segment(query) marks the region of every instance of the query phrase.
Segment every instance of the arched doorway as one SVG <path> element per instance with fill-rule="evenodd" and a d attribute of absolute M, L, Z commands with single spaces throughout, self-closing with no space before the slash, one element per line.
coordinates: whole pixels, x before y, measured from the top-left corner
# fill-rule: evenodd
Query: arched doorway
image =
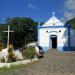
<path fill-rule="evenodd" d="M 51 42 L 50 40 L 51 49 L 52 48 L 57 48 L 57 35 L 50 35 Z"/>

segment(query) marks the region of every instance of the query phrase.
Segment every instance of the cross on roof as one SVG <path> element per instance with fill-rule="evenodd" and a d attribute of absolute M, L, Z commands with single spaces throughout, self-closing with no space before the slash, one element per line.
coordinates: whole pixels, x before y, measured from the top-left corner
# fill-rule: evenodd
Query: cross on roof
<path fill-rule="evenodd" d="M 8 34 L 7 44 L 7 48 L 9 48 L 9 38 L 10 34 L 8 33 L 13 32 L 15 31 L 10 31 L 10 26 L 8 24 L 8 30 L 3 32 L 7 32 Z"/>
<path fill-rule="evenodd" d="M 52 13 L 54 18 L 55 15 L 55 12 Z"/>
<path fill-rule="evenodd" d="M 38 26 L 40 26 L 40 22 L 38 22 Z"/>
<path fill-rule="evenodd" d="M 53 11 L 53 23 L 54 21 L 55 11 L 54 13 Z M 55 23 L 52 24 L 55 25 Z"/>

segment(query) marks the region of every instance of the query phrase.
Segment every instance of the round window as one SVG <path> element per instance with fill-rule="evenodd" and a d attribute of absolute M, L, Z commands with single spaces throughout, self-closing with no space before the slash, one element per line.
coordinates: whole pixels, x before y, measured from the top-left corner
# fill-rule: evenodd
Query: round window
<path fill-rule="evenodd" d="M 58 31 L 61 32 L 61 30 Z"/>

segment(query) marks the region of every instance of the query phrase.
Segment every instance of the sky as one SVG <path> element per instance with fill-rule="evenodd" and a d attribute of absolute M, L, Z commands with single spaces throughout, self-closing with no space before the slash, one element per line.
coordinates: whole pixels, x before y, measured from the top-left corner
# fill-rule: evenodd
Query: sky
<path fill-rule="evenodd" d="M 62 20 L 67 20 L 72 18 L 75 17 L 75 0 L 0 0 L 0 23 L 6 22 L 5 21 L 6 18 L 19 17 L 27 17 L 32 18 L 36 21 L 42 22 L 40 21 L 46 21 L 52 16 L 52 12 L 55 12 L 55 16 Z"/>

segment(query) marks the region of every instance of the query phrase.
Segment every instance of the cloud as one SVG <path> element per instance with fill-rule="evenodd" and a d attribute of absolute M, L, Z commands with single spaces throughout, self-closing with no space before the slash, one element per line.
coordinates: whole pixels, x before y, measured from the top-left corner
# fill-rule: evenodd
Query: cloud
<path fill-rule="evenodd" d="M 67 0 L 65 4 L 66 4 L 66 7 L 70 10 L 75 10 L 75 0 Z"/>
<path fill-rule="evenodd" d="M 31 8 L 35 8 L 37 7 L 32 4 L 29 4 L 28 7 Z"/>
<path fill-rule="evenodd" d="M 65 9 L 66 9 L 64 13 L 65 18 L 70 19 L 75 17 L 75 0 L 66 0 L 65 3 Z"/>
<path fill-rule="evenodd" d="M 74 18 L 75 17 L 75 13 L 67 11 L 63 13 L 65 14 L 64 15 L 68 20 Z"/>

